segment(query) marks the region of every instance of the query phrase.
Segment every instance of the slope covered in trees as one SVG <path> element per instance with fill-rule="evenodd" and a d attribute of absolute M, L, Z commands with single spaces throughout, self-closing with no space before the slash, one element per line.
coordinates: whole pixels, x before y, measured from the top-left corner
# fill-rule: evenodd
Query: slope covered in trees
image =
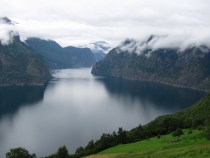
<path fill-rule="evenodd" d="M 28 47 L 25 43 L 21 42 L 18 35 L 15 36 L 11 38 L 13 38 L 13 42 L 11 44 L 5 45 L 0 44 L 0 84 L 3 85 L 42 85 L 44 84 L 51 79 L 51 76 L 49 71 L 45 65 L 42 56 L 35 53 Z"/>

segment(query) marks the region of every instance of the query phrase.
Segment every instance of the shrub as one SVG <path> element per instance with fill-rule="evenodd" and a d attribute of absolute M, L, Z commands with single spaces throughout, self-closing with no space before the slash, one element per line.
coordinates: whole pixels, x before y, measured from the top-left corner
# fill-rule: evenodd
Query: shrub
<path fill-rule="evenodd" d="M 183 132 L 181 128 L 177 128 L 176 131 L 173 132 L 173 137 L 179 136 L 183 134 Z"/>
<path fill-rule="evenodd" d="M 189 128 L 188 134 L 192 134 L 192 130 L 190 129 Z"/>

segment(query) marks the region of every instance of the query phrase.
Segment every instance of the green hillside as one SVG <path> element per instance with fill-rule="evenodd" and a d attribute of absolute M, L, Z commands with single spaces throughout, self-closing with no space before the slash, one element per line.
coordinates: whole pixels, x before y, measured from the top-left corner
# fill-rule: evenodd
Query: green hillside
<path fill-rule="evenodd" d="M 209 140 L 205 138 L 204 133 L 204 131 L 200 130 L 184 130 L 184 134 L 182 136 L 178 137 L 174 137 L 170 134 L 164 135 L 159 138 L 155 137 L 134 143 L 128 144 L 122 144 L 115 147 L 110 148 L 99 153 L 95 155 L 89 156 L 86 157 L 89 158 L 98 158 L 102 157 L 123 158 L 149 158 L 147 157 L 154 158 L 167 158 L 172 157 L 170 158 L 181 157 L 205 157 L 205 158 L 210 156 L 210 144 Z"/>

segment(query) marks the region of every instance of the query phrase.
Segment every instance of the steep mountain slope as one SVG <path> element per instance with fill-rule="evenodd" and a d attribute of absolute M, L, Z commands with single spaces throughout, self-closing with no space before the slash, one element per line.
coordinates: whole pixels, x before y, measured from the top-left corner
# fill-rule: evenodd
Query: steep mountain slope
<path fill-rule="evenodd" d="M 135 40 L 127 40 L 122 43 L 119 47 L 113 49 L 106 55 L 105 59 L 95 64 L 92 69 L 92 74 L 99 75 L 107 75 L 125 78 L 125 79 L 142 80 L 158 82 L 171 85 L 184 87 L 196 89 L 206 91 L 210 91 L 210 49 L 204 46 L 194 47 L 190 47 L 181 52 L 179 48 L 163 48 L 153 49 L 148 46 L 153 37 L 151 37 L 145 41 L 138 44 Z"/>
<path fill-rule="evenodd" d="M 19 36 L 15 36 L 13 37 L 13 41 L 12 43 L 8 45 L 4 45 L 0 44 L 0 85 L 43 85 L 43 84 L 51 79 L 51 76 L 49 71 L 46 67 L 43 61 L 43 58 L 30 50 L 30 49 L 27 45 L 20 41 Z"/>
<path fill-rule="evenodd" d="M 25 41 L 26 43 L 26 44 L 30 46 L 36 53 L 42 55 L 45 61 L 46 65 L 50 68 L 54 69 L 55 68 L 62 68 L 70 67 L 74 66 L 72 65 L 67 57 L 67 56 L 63 51 L 62 47 L 57 43 L 55 41 L 49 40 L 45 40 L 38 38 L 29 38 Z"/>
<path fill-rule="evenodd" d="M 95 62 L 93 55 L 90 50 L 91 49 L 86 48 L 82 48 L 70 47 L 62 48 L 59 44 L 54 41 L 50 40 L 45 40 L 38 38 L 28 38 L 25 42 L 31 47 L 32 47 L 34 51 L 38 54 L 41 54 L 44 58 L 45 62 L 50 69 L 70 68 L 77 67 L 88 67 L 92 66 Z"/>

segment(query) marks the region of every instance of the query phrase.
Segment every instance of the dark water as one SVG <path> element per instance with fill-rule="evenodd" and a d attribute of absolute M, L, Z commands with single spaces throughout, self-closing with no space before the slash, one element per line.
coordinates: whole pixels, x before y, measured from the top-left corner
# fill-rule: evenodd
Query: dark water
<path fill-rule="evenodd" d="M 114 78 L 95 77 L 90 74 L 90 69 L 67 69 L 65 70 L 54 71 L 53 75 L 55 78 L 44 87 L 0 87 L 0 157 L 5 157 L 5 153 L 11 148 L 24 147 L 32 153 L 36 153 L 39 156 L 46 156 L 56 152 L 61 145 L 66 145 L 70 153 L 74 153 L 77 147 L 86 145 L 91 139 L 96 140 L 104 133 L 110 133 L 118 130 L 118 127 L 123 127 L 123 129 L 129 130 L 141 124 L 147 123 L 160 115 L 171 114 L 191 105 L 207 94 L 193 90 L 186 89 L 168 86 L 156 83 L 146 82 L 131 81 Z"/>

